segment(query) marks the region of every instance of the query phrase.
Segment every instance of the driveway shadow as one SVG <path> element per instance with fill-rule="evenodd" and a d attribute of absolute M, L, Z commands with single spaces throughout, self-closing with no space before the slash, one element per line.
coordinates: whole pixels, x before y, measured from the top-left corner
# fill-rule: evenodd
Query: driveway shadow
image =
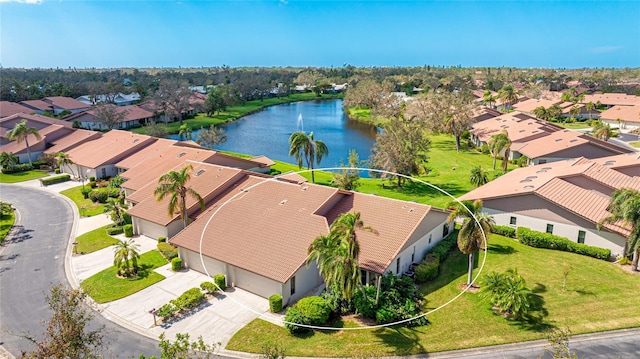
<path fill-rule="evenodd" d="M 21 225 L 15 225 L 9 234 L 5 239 L 2 245 L 17 243 L 23 242 L 32 238 L 31 234 L 34 230 L 25 228 Z"/>

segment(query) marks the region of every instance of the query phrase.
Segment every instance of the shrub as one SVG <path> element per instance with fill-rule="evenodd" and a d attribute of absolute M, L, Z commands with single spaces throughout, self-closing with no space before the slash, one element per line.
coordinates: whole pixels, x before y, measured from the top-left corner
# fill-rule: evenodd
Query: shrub
<path fill-rule="evenodd" d="M 95 182 L 96 178 L 97 177 L 91 176 L 89 178 L 90 183 L 91 182 Z"/>
<path fill-rule="evenodd" d="M 112 226 L 106 228 L 106 231 L 108 235 L 113 235 L 122 234 L 124 231 L 122 226 Z"/>
<path fill-rule="evenodd" d="M 210 294 L 214 294 L 216 290 L 215 284 L 211 282 L 203 282 L 200 284 L 200 288 Z"/>
<path fill-rule="evenodd" d="M 124 213 L 122 216 L 124 225 L 125 224 L 132 224 L 132 218 L 130 214 Z"/>
<path fill-rule="evenodd" d="M 166 320 L 170 318 L 174 315 L 177 310 L 177 309 L 173 304 L 169 303 L 167 303 L 158 308 L 157 312 L 156 314 L 160 317 Z"/>
<path fill-rule="evenodd" d="M 226 278 L 224 274 L 216 274 L 213 279 L 214 279 L 214 283 L 222 290 L 224 291 L 226 288 Z"/>
<path fill-rule="evenodd" d="M 301 311 L 297 305 L 295 305 L 288 308 L 285 315 L 285 326 L 289 331 L 289 332 L 294 334 L 307 332 L 311 329 L 304 327 L 299 326 L 290 323 L 305 324 L 305 319 Z"/>
<path fill-rule="evenodd" d="M 89 197 L 93 202 L 106 203 L 109 198 L 115 198 L 119 197 L 120 193 L 119 189 L 113 188 L 96 188 L 89 192 Z"/>
<path fill-rule="evenodd" d="M 518 274 L 516 269 L 511 269 L 503 273 L 492 272 L 484 275 L 480 294 L 483 298 L 488 299 L 491 303 L 499 312 L 518 319 L 523 318 L 529 311 L 531 304 L 531 290 L 526 287 L 524 279 Z"/>
<path fill-rule="evenodd" d="M 596 247 L 574 242 L 565 237 L 555 235 L 531 230 L 525 227 L 518 227 L 516 234 L 516 238 L 522 243 L 531 247 L 552 249 L 570 252 L 605 260 L 609 260 L 611 256 L 611 251 L 608 249 Z"/>
<path fill-rule="evenodd" d="M 435 246 L 429 250 L 428 254 L 430 254 L 437 258 L 439 262 L 443 262 L 451 250 L 457 243 L 457 237 L 455 230 L 443 239 Z"/>
<path fill-rule="evenodd" d="M 436 277 L 438 273 L 439 265 L 439 259 L 432 254 L 427 254 L 424 259 L 415 269 L 416 281 L 419 283 L 423 283 L 432 279 Z"/>
<path fill-rule="evenodd" d="M 133 227 L 131 224 L 127 224 L 123 226 L 123 230 L 126 238 L 127 237 L 129 238 L 133 237 Z"/>
<path fill-rule="evenodd" d="M 33 166 L 28 163 L 24 163 L 26 164 L 16 164 L 12 166 L 6 168 L 2 167 L 2 173 L 5 174 L 9 174 L 23 172 L 28 171 L 33 169 Z"/>
<path fill-rule="evenodd" d="M 172 259 L 178 257 L 178 250 L 170 244 L 165 242 L 159 242 L 157 246 L 158 251 L 169 261 L 170 261 L 174 260 Z"/>
<path fill-rule="evenodd" d="M 370 318 L 375 318 L 376 314 L 377 307 L 375 301 L 376 292 L 376 288 L 372 286 L 368 286 L 364 288 L 366 299 L 360 290 L 356 292 L 353 300 L 356 312 Z"/>
<path fill-rule="evenodd" d="M 171 260 L 171 269 L 174 271 L 179 271 L 182 267 L 182 259 L 178 257 L 176 257 Z"/>
<path fill-rule="evenodd" d="M 44 186 L 47 186 L 53 184 L 65 182 L 70 180 L 70 175 L 68 174 L 62 174 L 64 175 L 55 176 L 42 179 L 41 182 Z"/>
<path fill-rule="evenodd" d="M 160 238 L 159 236 L 157 240 L 159 243 L 166 242 L 166 237 L 162 236 Z"/>
<path fill-rule="evenodd" d="M 61 172 L 62 171 L 58 168 L 57 168 L 53 171 L 57 174 L 60 174 Z"/>
<path fill-rule="evenodd" d="M 92 190 L 91 187 L 86 186 L 88 187 L 83 186 L 80 191 L 81 191 L 82 194 L 84 199 L 88 199 L 89 194 L 91 191 Z"/>
<path fill-rule="evenodd" d="M 493 233 L 507 237 L 512 238 L 516 238 L 516 232 L 515 228 L 509 226 L 495 225 L 494 225 L 493 229 Z"/>
<path fill-rule="evenodd" d="M 484 154 L 488 154 L 490 153 L 488 145 L 489 144 L 483 143 L 481 147 L 481 152 Z"/>
<path fill-rule="evenodd" d="M 327 322 L 331 313 L 331 309 L 328 303 L 322 298 L 318 296 L 310 296 L 302 299 L 296 304 L 288 309 L 285 315 L 285 321 L 308 325 L 321 325 Z M 294 333 L 307 331 L 309 329 L 290 324 L 284 324 L 290 332 Z"/>
<path fill-rule="evenodd" d="M 269 301 L 270 311 L 273 313 L 278 313 L 282 311 L 282 299 L 283 301 L 282 295 L 278 294 L 274 294 L 269 297 Z"/>
<path fill-rule="evenodd" d="M 184 292 L 176 299 L 170 301 L 170 304 L 174 305 L 178 310 L 184 310 L 182 309 L 189 310 L 195 308 L 203 301 L 205 297 L 203 293 L 201 292 L 199 288 L 191 288 Z"/>

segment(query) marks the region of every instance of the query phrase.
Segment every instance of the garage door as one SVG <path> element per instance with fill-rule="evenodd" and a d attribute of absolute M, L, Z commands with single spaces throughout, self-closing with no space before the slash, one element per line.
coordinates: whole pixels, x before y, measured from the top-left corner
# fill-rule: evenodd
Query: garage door
<path fill-rule="evenodd" d="M 272 295 L 280 292 L 280 283 L 245 270 L 236 267 L 235 271 L 236 275 L 235 282 L 235 286 L 236 286 L 250 292 L 261 296 L 267 298 Z"/>
<path fill-rule="evenodd" d="M 206 273 L 202 264 L 199 253 L 189 250 L 185 250 L 186 254 L 186 266 L 189 268 L 204 274 Z M 224 273 L 224 267 L 225 267 L 223 263 L 213 259 L 205 256 L 203 257 L 206 268 L 208 272 L 212 277 L 220 273 Z"/>
<path fill-rule="evenodd" d="M 138 233 L 149 237 L 157 239 L 157 238 L 162 236 L 166 237 L 166 230 L 163 226 L 147 221 L 139 219 L 137 223 L 138 225 Z"/>

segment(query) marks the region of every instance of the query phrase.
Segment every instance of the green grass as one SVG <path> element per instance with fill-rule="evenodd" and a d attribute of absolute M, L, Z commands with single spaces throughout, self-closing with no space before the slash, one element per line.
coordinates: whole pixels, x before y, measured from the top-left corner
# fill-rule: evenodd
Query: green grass
<path fill-rule="evenodd" d="M 640 148 L 640 141 L 632 141 L 634 142 L 629 142 L 629 145 L 636 148 Z"/>
<path fill-rule="evenodd" d="M 75 203 L 78 209 L 80 216 L 89 217 L 104 213 L 104 204 L 92 202 L 90 199 L 85 199 L 81 192 L 82 186 L 78 186 L 59 192 L 69 198 Z"/>
<path fill-rule="evenodd" d="M 156 249 L 148 252 L 141 254 L 138 263 L 141 269 L 138 276 L 131 278 L 118 278 L 116 275 L 117 269 L 113 266 L 102 271 L 82 281 L 81 286 L 97 303 L 105 303 L 126 297 L 152 285 L 166 278 L 152 270 L 168 263 L 160 253 Z"/>
<path fill-rule="evenodd" d="M 6 174 L 0 173 L 0 183 L 15 183 L 27 181 L 44 177 L 46 177 L 49 175 L 46 171 L 38 170 L 29 170 L 31 171 L 17 172 L 19 173 Z"/>
<path fill-rule="evenodd" d="M 76 246 L 76 252 L 83 254 L 91 253 L 104 248 L 108 247 L 117 243 L 119 239 L 109 236 L 106 232 L 106 228 L 112 225 L 106 225 L 108 226 L 101 227 L 76 237 L 76 242 L 78 243 Z"/>
<path fill-rule="evenodd" d="M 226 349 L 259 353 L 265 343 L 279 343 L 285 347 L 289 356 L 364 357 L 374 356 L 410 355 L 546 338 L 544 330 L 552 328 L 567 327 L 575 334 L 617 329 L 637 326 L 640 315 L 640 306 L 629 305 L 640 289 L 640 276 L 627 273 L 610 263 L 571 253 L 527 247 L 511 239 L 494 235 L 491 239 L 484 273 L 516 268 L 534 294 L 534 310 L 530 319 L 523 322 L 509 320 L 493 313 L 488 303 L 480 299 L 478 294 L 466 293 L 451 304 L 429 315 L 430 325 L 416 328 L 391 328 L 355 331 L 317 331 L 311 334 L 298 337 L 291 335 L 283 328 L 258 319 L 252 322 L 234 335 Z M 420 289 L 425 295 L 425 310 L 431 310 L 443 304 L 461 292 L 459 287 L 466 279 L 466 257 L 456 250 L 441 266 L 441 271 L 436 280 Z M 571 265 L 566 291 L 562 289 L 564 262 Z M 353 322 L 347 320 L 339 325 L 354 326 Z"/>
<path fill-rule="evenodd" d="M 567 123 L 563 122 L 557 123 L 558 125 L 568 129 L 575 129 L 573 130 L 591 128 L 590 121 L 579 122 L 577 121 L 572 123 Z"/>
<path fill-rule="evenodd" d="M 201 129 L 199 127 L 207 127 L 211 124 L 216 125 L 232 121 L 270 106 L 278 105 L 293 102 L 315 100 L 322 100 L 342 98 L 343 94 L 323 94 L 321 98 L 316 97 L 314 93 L 295 93 L 286 97 L 272 98 L 262 100 L 256 100 L 248 101 L 241 105 L 233 106 L 228 107 L 226 111 L 222 111 L 214 116 L 209 117 L 204 114 L 198 114 L 195 118 L 182 121 L 189 126 L 193 130 Z M 167 123 L 167 131 L 171 134 L 179 133 L 180 122 Z M 145 133 L 144 127 L 131 130 L 136 133 Z"/>
<path fill-rule="evenodd" d="M 1 214 L 0 217 L 0 244 L 2 244 L 8 233 L 11 229 L 15 221 L 15 213 L 13 212 L 11 213 L 5 214 Z"/>
<path fill-rule="evenodd" d="M 479 153 L 474 150 L 463 149 L 459 152 L 455 152 L 455 141 L 452 135 L 441 134 L 430 136 L 432 144 L 429 154 L 430 159 L 426 165 L 432 170 L 429 174 L 415 177 L 440 188 L 457 198 L 475 188 L 469 181 L 470 172 L 473 167 L 480 165 L 488 172 L 489 179 L 493 179 L 495 175 L 501 174 L 501 160 L 497 164 L 497 170 L 493 170 L 493 160 L 491 156 Z M 417 202 L 438 207 L 445 207 L 453 200 L 445 194 L 427 185 L 416 182 L 405 183 L 401 189 L 397 189 L 396 182 L 383 179 L 362 178 L 358 191 L 363 193 L 374 194 L 385 197 Z M 316 183 L 320 184 L 329 185 L 333 177 L 331 173 L 315 171 Z M 300 171 L 296 165 L 276 161 L 276 165 L 271 167 L 284 173 L 290 171 Z M 309 172 L 301 175 L 309 180 L 312 178 Z M 518 166 L 509 164 L 509 171 Z M 359 154 L 363 157 L 369 154 Z"/>

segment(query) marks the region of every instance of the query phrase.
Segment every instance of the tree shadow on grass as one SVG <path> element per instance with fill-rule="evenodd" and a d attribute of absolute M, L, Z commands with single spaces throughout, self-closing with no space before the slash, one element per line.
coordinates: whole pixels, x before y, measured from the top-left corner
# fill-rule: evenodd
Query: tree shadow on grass
<path fill-rule="evenodd" d="M 396 193 L 419 197 L 435 197 L 444 195 L 442 192 L 426 184 L 416 181 L 404 180 L 401 188 L 397 188 L 397 180 L 393 180 L 392 183 L 382 179 L 381 184 L 382 188 Z M 458 185 L 454 183 L 438 184 L 437 187 L 456 197 L 457 197 L 469 191 L 462 188 Z"/>
<path fill-rule="evenodd" d="M 411 355 L 417 353 L 424 353 L 428 352 L 420 342 L 420 338 L 424 337 L 426 330 L 426 326 L 411 328 L 397 326 L 388 328 L 378 329 L 374 331 L 374 335 L 384 342 L 389 347 L 394 348 L 394 355 L 401 356 Z"/>
<path fill-rule="evenodd" d="M 530 305 L 529 313 L 521 320 L 511 320 L 512 324 L 517 326 L 522 329 L 530 331 L 536 331 L 536 332 L 549 330 L 557 328 L 555 326 L 545 321 L 545 320 L 548 315 L 548 310 L 544 307 L 545 303 L 544 297 L 538 294 L 545 293 L 547 290 L 545 285 L 536 282 L 536 286 L 532 289 L 529 297 Z"/>
<path fill-rule="evenodd" d="M 489 253 L 492 254 L 497 254 L 504 255 L 516 253 L 518 252 L 516 249 L 510 246 L 505 246 L 498 244 L 489 244 L 488 249 Z"/>
<path fill-rule="evenodd" d="M 418 286 L 418 290 L 421 295 L 426 295 L 448 285 L 468 272 L 468 256 L 460 252 L 454 244 L 454 248 L 450 251 L 448 256 L 440 265 L 438 274 L 434 280 Z M 479 256 L 475 256 L 475 266 L 477 266 Z M 455 231 L 449 235 L 457 236 L 457 231 Z M 425 308 L 429 310 L 434 308 Z"/>

